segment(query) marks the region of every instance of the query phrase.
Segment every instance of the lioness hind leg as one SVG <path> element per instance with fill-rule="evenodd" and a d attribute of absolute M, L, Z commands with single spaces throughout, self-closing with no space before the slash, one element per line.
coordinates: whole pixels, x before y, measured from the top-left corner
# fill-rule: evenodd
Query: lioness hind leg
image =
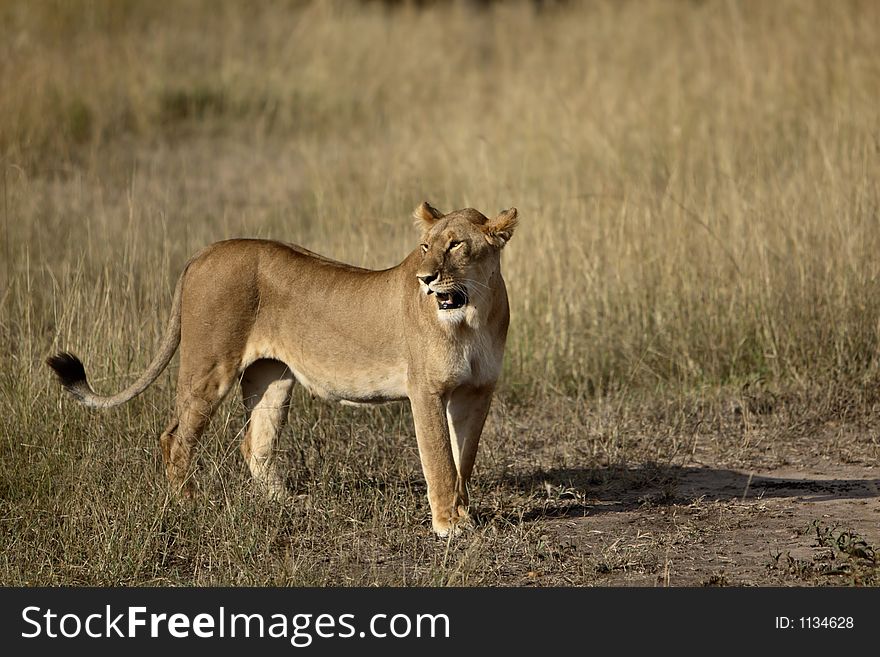
<path fill-rule="evenodd" d="M 191 469 L 193 452 L 219 400 L 208 400 L 192 397 L 178 401 L 177 413 L 161 436 L 160 441 L 167 478 L 173 493 L 191 497 L 195 491 Z"/>
<path fill-rule="evenodd" d="M 195 491 L 192 469 L 193 452 L 219 403 L 227 393 L 233 383 L 235 374 L 234 366 L 226 366 L 205 358 L 192 358 L 189 351 L 182 351 L 180 368 L 178 374 L 176 412 L 160 439 L 167 479 L 174 493 L 190 497 Z"/>
<path fill-rule="evenodd" d="M 292 373 L 284 363 L 272 360 L 259 360 L 246 369 L 241 380 L 242 397 L 246 410 L 246 432 L 241 445 L 241 450 L 255 481 L 263 487 L 271 499 L 282 500 L 288 496 L 283 476 L 279 473 L 277 459 L 274 452 L 275 442 L 287 422 L 292 389 L 295 380 Z"/>
<path fill-rule="evenodd" d="M 446 409 L 451 445 L 457 471 L 456 492 L 456 504 L 459 515 L 466 516 L 469 500 L 468 483 L 472 473 L 481 435 L 488 413 L 493 392 L 491 387 L 474 388 L 469 386 L 464 386 L 453 391 L 447 402 Z"/>

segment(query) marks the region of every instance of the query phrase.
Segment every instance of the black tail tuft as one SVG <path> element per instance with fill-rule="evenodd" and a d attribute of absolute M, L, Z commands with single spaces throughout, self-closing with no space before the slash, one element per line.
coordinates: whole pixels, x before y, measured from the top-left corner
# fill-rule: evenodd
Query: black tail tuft
<path fill-rule="evenodd" d="M 62 352 L 46 359 L 47 365 L 52 368 L 63 386 L 68 389 L 78 384 L 86 381 L 86 376 L 83 364 L 78 357 L 68 352 Z"/>

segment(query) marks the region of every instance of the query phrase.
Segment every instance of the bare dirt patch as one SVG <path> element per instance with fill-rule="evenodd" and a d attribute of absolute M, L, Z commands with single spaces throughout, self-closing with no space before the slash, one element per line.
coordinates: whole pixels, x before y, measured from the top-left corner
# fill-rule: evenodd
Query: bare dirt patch
<path fill-rule="evenodd" d="M 597 569 L 606 571 L 603 585 L 747 585 L 852 583 L 859 566 L 847 562 L 846 543 L 863 539 L 868 546 L 880 544 L 880 472 L 871 467 L 835 466 L 819 471 L 784 468 L 750 471 L 697 466 L 662 470 L 657 482 L 634 491 L 612 483 L 590 492 L 595 496 L 582 517 L 559 519 L 550 524 L 560 539 L 603 558 Z M 873 553 L 867 547 L 862 559 L 867 566 Z"/>
<path fill-rule="evenodd" d="M 880 543 L 880 494 L 875 387 L 852 388 L 847 397 L 812 389 L 766 392 L 775 404 L 744 403 L 733 389 L 691 398 L 564 401 L 519 407 L 500 406 L 493 415 L 481 469 L 483 528 L 504 520 L 518 528 L 519 555 L 509 557 L 507 572 L 495 576 L 506 584 L 548 586 L 867 586 L 880 584 L 880 563 L 874 550 Z"/>

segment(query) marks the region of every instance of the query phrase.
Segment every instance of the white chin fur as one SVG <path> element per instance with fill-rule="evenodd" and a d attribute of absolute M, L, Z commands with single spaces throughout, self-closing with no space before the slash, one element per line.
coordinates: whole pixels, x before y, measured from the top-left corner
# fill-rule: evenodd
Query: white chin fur
<path fill-rule="evenodd" d="M 465 322 L 468 318 L 468 314 L 469 306 L 465 306 L 460 308 L 449 310 L 442 310 L 438 309 L 438 319 L 443 323 L 455 325 Z"/>

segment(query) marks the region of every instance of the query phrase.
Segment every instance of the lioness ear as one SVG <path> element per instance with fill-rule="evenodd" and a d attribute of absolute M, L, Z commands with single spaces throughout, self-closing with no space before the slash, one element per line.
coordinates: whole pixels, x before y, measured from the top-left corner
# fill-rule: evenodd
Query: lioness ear
<path fill-rule="evenodd" d="M 518 213 L 516 208 L 512 208 L 498 214 L 495 218 L 488 221 L 482 227 L 487 241 L 492 245 L 498 248 L 502 248 L 510 239 L 518 223 L 517 215 Z"/>
<path fill-rule="evenodd" d="M 416 221 L 416 226 L 426 232 L 435 222 L 444 216 L 440 211 L 433 207 L 426 201 L 423 201 L 413 212 L 413 216 Z"/>

